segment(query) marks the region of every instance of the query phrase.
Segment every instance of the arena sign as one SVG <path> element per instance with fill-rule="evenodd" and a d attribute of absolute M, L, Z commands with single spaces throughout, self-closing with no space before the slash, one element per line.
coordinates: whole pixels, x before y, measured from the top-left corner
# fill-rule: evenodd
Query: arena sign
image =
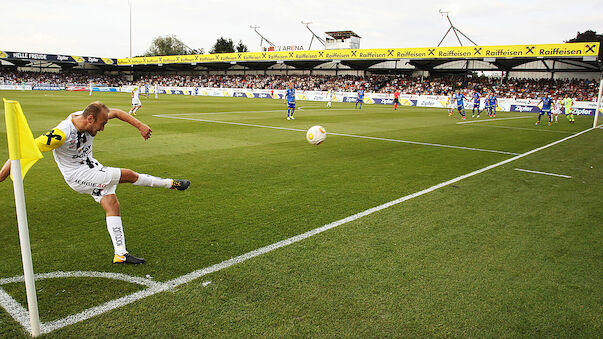
<path fill-rule="evenodd" d="M 307 51 L 289 51 L 230 53 L 143 57 L 117 59 L 117 65 L 165 64 L 176 63 L 201 63 L 234 62 L 286 61 L 333 60 L 387 60 L 410 59 L 471 59 L 494 58 L 513 58 L 560 57 L 569 58 L 573 57 L 598 56 L 600 42 L 582 43 L 489 46 L 434 47 L 416 48 L 364 49 L 319 50 Z"/>
<path fill-rule="evenodd" d="M 94 57 L 80 56 L 47 54 L 41 53 L 20 52 L 0 51 L 0 59 L 6 59 L 7 61 L 16 60 L 37 61 L 41 61 L 65 63 L 81 63 L 103 65 L 113 65 L 117 63 L 117 59 Z"/>

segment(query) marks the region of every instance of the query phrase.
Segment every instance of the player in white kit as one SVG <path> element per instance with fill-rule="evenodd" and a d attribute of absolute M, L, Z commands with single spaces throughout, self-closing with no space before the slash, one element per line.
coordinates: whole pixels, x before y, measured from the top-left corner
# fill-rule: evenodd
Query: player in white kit
<path fill-rule="evenodd" d="M 554 119 L 555 123 L 558 123 L 558 118 L 559 114 L 563 114 L 563 110 L 562 112 L 563 107 L 563 103 L 562 99 L 558 97 L 557 100 L 554 101 L 553 105 L 553 110 L 552 112 L 554 116 Z"/>
<path fill-rule="evenodd" d="M 103 166 L 93 157 L 92 146 L 93 140 L 97 133 L 104 130 L 105 125 L 109 119 L 117 118 L 132 125 L 138 129 L 145 140 L 151 137 L 152 131 L 150 127 L 119 109 L 110 109 L 101 102 L 93 102 L 83 110 L 71 114 L 48 133 L 35 139 L 38 148 L 43 152 L 52 150 L 56 162 L 67 184 L 77 192 L 89 195 L 103 207 L 106 213 L 106 223 L 114 248 L 114 254 L 113 263 L 121 263 L 140 264 L 146 261 L 129 254 L 126 248 L 119 203 L 115 193 L 117 185 L 121 183 L 131 183 L 138 186 L 159 187 L 181 190 L 186 190 L 190 185 L 190 181 L 186 180 L 163 179 L 145 174 L 139 174 L 129 169 Z M 5 163 L 0 172 L 0 182 L 4 181 L 10 174 L 10 160 Z"/>
<path fill-rule="evenodd" d="M 332 104 L 333 93 L 332 89 L 329 89 L 328 93 L 327 94 L 327 108 L 331 108 Z"/>
<path fill-rule="evenodd" d="M 140 99 L 140 87 L 136 86 L 132 91 L 132 107 L 128 113 L 129 114 L 135 116 L 136 116 L 136 112 L 142 105 Z"/>
<path fill-rule="evenodd" d="M 92 82 L 91 80 L 89 83 L 89 96 L 91 96 L 93 91 Z"/>

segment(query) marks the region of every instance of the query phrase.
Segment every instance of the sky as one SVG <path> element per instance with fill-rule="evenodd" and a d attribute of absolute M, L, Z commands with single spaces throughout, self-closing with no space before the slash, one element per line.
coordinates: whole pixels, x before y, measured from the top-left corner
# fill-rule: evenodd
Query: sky
<path fill-rule="evenodd" d="M 322 37 L 325 31 L 340 30 L 351 30 L 361 36 L 360 48 L 392 48 L 436 46 L 448 28 L 448 21 L 438 13 L 439 8 L 449 11 L 453 24 L 479 45 L 560 43 L 575 36 L 577 32 L 591 29 L 603 34 L 603 0 L 548 1 L 544 0 L 502 1 L 472 0 L 442 1 L 330 0 L 299 0 L 295 1 L 237 0 L 132 0 L 133 55 L 141 55 L 148 49 L 153 38 L 158 36 L 175 35 L 191 48 L 204 48 L 206 53 L 220 36 L 231 38 L 236 42 L 242 40 L 252 52 L 260 50 L 260 39 L 249 25 L 260 25 L 259 31 L 277 45 L 302 45 L 307 49 L 311 36 L 301 21 L 314 22 L 310 27 Z M 128 0 L 0 0 L 0 50 L 9 51 L 119 58 L 129 56 L 129 11 Z M 456 39 L 450 33 L 442 46 L 458 46 Z M 315 41 L 312 49 L 323 49 Z"/>

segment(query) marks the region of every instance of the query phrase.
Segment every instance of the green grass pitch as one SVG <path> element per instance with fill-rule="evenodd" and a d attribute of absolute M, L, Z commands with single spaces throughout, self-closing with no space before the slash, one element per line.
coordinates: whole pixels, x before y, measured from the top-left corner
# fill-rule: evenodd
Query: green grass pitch
<path fill-rule="evenodd" d="M 595 129 L 543 150 L 271 252 L 46 334 L 45 337 L 584 337 L 600 337 L 603 332 L 603 212 L 603 130 Z M 24 181 L 35 273 L 85 271 L 112 272 L 164 282 L 310 230 L 559 140 L 592 126 L 592 117 L 578 117 L 574 126 L 561 116 L 559 124 L 534 126 L 536 114 L 498 113 L 504 120 L 464 124 L 441 109 L 365 105 L 361 110 L 353 110 L 353 104 L 335 103 L 329 111 L 323 103 L 299 101 L 295 121 L 286 121 L 284 105 L 281 100 L 174 96 L 144 99 L 138 118 L 153 128 L 153 137 L 145 142 L 135 128 L 115 119 L 95 138 L 94 157 L 106 166 L 123 167 L 158 176 L 191 179 L 192 185 L 186 192 L 121 185 L 117 188 L 129 251 L 149 261 L 140 267 L 111 265 L 112 249 L 101 207 L 90 197 L 74 192 L 66 185 L 50 152 L 32 168 Z M 68 277 L 36 281 L 41 321 L 47 324 L 146 288 L 139 285 L 113 279 Z M 20 101 L 35 136 L 47 131 L 68 115 L 95 99 L 128 111 L 130 100 L 129 94 L 96 94 L 91 98 L 85 93 L 0 91 L 2 97 Z M 0 279 L 23 275 L 11 180 L 0 183 Z M 503 153 L 332 135 L 319 147 L 306 143 L 304 130 L 319 123 L 329 132 L 509 152 Z M 0 337 L 25 337 L 29 334 L 5 311 L 0 308 Z M 20 304 L 26 305 L 23 283 L 8 283 L 0 287 Z M 0 159 L 8 158 L 3 117 L 0 122 Z M 567 175 L 571 178 L 520 172 L 516 168 Z M 273 129 L 238 124 L 284 127 L 295 130 Z M 203 122 L 198 119 L 238 123 L 232 124 Z"/>

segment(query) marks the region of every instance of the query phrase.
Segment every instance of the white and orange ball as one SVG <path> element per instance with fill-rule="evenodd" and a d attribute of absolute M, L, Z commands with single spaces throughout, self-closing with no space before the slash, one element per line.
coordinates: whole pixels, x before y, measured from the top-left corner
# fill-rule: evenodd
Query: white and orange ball
<path fill-rule="evenodd" d="M 307 141 L 311 144 L 318 145 L 322 143 L 326 138 L 327 137 L 327 133 L 324 127 L 320 126 L 317 125 L 312 127 L 308 130 L 306 135 Z"/>

